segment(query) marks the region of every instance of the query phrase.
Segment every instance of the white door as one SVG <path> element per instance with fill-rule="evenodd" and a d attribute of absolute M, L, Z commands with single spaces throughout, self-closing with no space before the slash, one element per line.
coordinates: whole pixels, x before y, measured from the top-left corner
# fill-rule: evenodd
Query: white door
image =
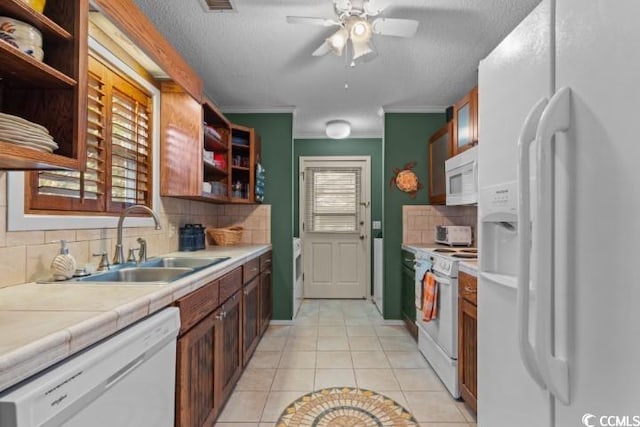
<path fill-rule="evenodd" d="M 304 298 L 366 298 L 368 294 L 370 263 L 370 157 L 300 157 L 300 235 L 303 243 L 304 281 Z"/>
<path fill-rule="evenodd" d="M 479 153 L 479 184 L 481 191 L 490 186 L 515 181 L 517 177 L 518 139 L 521 128 L 529 111 L 542 98 L 551 96 L 551 1 L 545 0 L 480 64 L 479 73 Z M 491 276 L 480 275 L 478 292 L 478 426 L 483 427 L 549 427 L 551 408 L 549 395 L 536 384 L 525 369 L 518 347 L 516 297 L 516 290 L 491 279 Z M 496 273 L 493 277 L 513 276 L 517 275 L 517 236 L 498 224 L 487 226 L 483 219 L 487 209 L 485 200 L 481 199 L 479 215 L 482 222 L 479 235 L 482 273 Z"/>
<path fill-rule="evenodd" d="M 558 0 L 556 14 L 557 53 L 556 58 L 556 88 L 570 87 L 571 91 L 570 133 L 556 133 L 556 176 L 554 188 L 556 199 L 555 285 L 556 333 L 555 353 L 569 361 L 569 405 L 556 403 L 556 427 L 580 425 L 585 414 L 592 414 L 588 425 L 640 425 L 640 341 L 640 311 L 637 307 L 640 296 L 637 238 L 640 234 L 640 191 L 637 176 L 640 147 L 637 142 L 640 129 L 637 112 L 640 104 L 640 58 L 637 53 L 640 45 L 639 4 L 636 0 L 597 1 Z M 625 416 L 638 418 L 624 421 Z"/>

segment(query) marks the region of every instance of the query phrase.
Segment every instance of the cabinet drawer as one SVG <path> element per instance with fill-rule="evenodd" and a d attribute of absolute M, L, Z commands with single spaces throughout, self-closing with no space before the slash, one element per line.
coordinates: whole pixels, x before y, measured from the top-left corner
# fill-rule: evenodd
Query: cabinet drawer
<path fill-rule="evenodd" d="M 260 267 L 260 260 L 258 257 L 246 262 L 243 267 L 243 283 L 245 284 L 258 275 Z"/>
<path fill-rule="evenodd" d="M 272 260 L 272 253 L 270 250 L 269 252 L 260 256 L 260 271 L 271 268 Z"/>
<path fill-rule="evenodd" d="M 220 294 L 219 301 L 222 303 L 228 299 L 232 295 L 242 287 L 242 267 L 239 267 L 227 274 L 220 279 Z"/>
<path fill-rule="evenodd" d="M 175 305 L 179 308 L 180 312 L 181 324 L 180 334 L 184 333 L 218 307 L 219 303 L 219 280 L 211 282 L 186 296 L 176 301 Z"/>
<path fill-rule="evenodd" d="M 458 280 L 459 278 L 459 296 L 467 300 L 473 304 L 477 306 L 477 278 L 461 271 L 460 270 Z"/>

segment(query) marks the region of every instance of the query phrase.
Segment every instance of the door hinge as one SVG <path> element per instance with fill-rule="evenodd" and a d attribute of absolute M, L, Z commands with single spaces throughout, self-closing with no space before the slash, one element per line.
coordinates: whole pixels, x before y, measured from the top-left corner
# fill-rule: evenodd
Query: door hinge
<path fill-rule="evenodd" d="M 305 178 L 305 172 L 303 172 L 305 171 L 301 172 L 302 180 L 306 179 Z"/>
<path fill-rule="evenodd" d="M 305 224 L 303 221 L 302 226 L 302 230 L 305 231 Z"/>

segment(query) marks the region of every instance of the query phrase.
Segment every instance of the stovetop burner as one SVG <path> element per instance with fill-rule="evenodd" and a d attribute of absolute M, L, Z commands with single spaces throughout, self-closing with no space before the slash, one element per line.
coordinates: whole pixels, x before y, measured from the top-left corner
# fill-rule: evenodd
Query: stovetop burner
<path fill-rule="evenodd" d="M 456 249 L 444 248 L 436 248 L 432 251 L 434 252 L 445 253 L 454 253 L 458 251 Z"/>
<path fill-rule="evenodd" d="M 475 248 L 469 248 L 465 249 L 461 249 L 460 252 L 466 253 L 477 254 L 477 251 L 479 251 Z"/>
<path fill-rule="evenodd" d="M 458 253 L 452 254 L 451 256 L 455 258 L 470 259 L 477 259 L 477 254 L 471 253 L 464 253 L 460 252 Z"/>

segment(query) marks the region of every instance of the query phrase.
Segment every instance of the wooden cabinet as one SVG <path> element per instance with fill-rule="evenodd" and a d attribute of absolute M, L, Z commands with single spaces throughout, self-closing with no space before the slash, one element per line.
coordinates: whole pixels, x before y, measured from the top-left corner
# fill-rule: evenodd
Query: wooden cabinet
<path fill-rule="evenodd" d="M 402 255 L 403 259 L 402 263 L 401 300 L 401 308 L 403 319 L 408 330 L 414 338 L 417 338 L 418 330 L 415 322 L 416 318 L 415 297 L 415 281 L 414 256 L 411 252 L 402 250 Z"/>
<path fill-rule="evenodd" d="M 454 105 L 453 120 L 453 155 L 458 154 L 470 148 L 478 143 L 478 88 L 475 87 L 459 101 Z"/>
<path fill-rule="evenodd" d="M 0 15 L 10 17 L 27 23 L 41 30 L 43 38 L 44 61 L 40 62 L 27 54 L 5 42 L 0 42 L 0 112 L 14 115 L 45 127 L 59 146 L 54 153 L 39 151 L 0 139 L 0 169 L 26 170 L 31 169 L 84 169 L 86 146 L 88 31 L 88 2 L 78 0 L 48 1 L 43 14 L 36 12 L 22 0 L 3 0 L 0 4 Z"/>
<path fill-rule="evenodd" d="M 255 166 L 260 156 L 260 138 L 256 134 L 254 129 L 232 124 L 231 129 L 230 171 L 231 187 L 230 197 L 232 202 L 237 203 L 253 203 L 255 200 Z"/>
<path fill-rule="evenodd" d="M 210 314 L 189 331 L 180 337 L 177 346 L 176 404 L 176 427 L 186 427 L 213 426 L 222 404 L 222 382 L 220 377 L 222 369 L 222 328 L 223 322 L 221 309 Z"/>
<path fill-rule="evenodd" d="M 161 149 L 160 153 L 161 169 L 161 196 L 180 196 L 185 197 L 196 196 L 201 193 L 202 181 L 203 156 L 201 143 L 202 133 L 202 109 L 200 103 L 176 84 L 164 82 L 161 86 Z"/>
<path fill-rule="evenodd" d="M 445 161 L 452 156 L 453 150 L 452 140 L 453 126 L 453 122 L 449 122 L 431 136 L 428 142 L 429 163 L 429 200 L 430 204 L 445 204 L 446 200 L 446 184 Z"/>
<path fill-rule="evenodd" d="M 222 359 L 222 394 L 224 401 L 229 397 L 242 371 L 243 364 L 242 355 L 242 322 L 241 291 L 238 291 L 222 305 L 222 332 L 223 336 Z"/>
<path fill-rule="evenodd" d="M 271 316 L 271 252 L 245 262 L 244 266 L 237 268 L 176 301 L 175 305 L 180 309 L 181 325 L 177 349 L 176 395 L 176 427 L 192 427 L 213 426 L 217 417 L 258 344 Z"/>
<path fill-rule="evenodd" d="M 257 275 L 249 283 L 245 284 L 242 292 L 243 304 L 243 366 L 247 365 L 258 343 L 260 336 L 260 320 L 259 311 L 260 307 L 259 303 L 260 297 L 260 279 Z"/>
<path fill-rule="evenodd" d="M 218 305 L 219 281 L 215 280 L 190 294 L 178 300 L 175 305 L 180 309 L 181 327 L 177 345 L 176 400 L 176 427 L 189 427 L 212 426 L 223 402 L 221 377 L 222 367 L 223 309 L 214 310 Z"/>
<path fill-rule="evenodd" d="M 259 315 L 260 319 L 260 333 L 264 334 L 269 325 L 272 316 L 273 304 L 272 273 L 272 252 L 268 252 L 260 257 L 260 299 L 259 297 L 260 305 Z"/>
<path fill-rule="evenodd" d="M 477 278 L 461 271 L 460 270 L 459 275 L 458 320 L 458 368 L 460 392 L 463 399 L 474 411 L 477 411 Z"/>
<path fill-rule="evenodd" d="M 231 183 L 229 177 L 230 151 L 230 141 L 231 131 L 229 122 L 212 102 L 206 99 L 203 105 L 204 126 L 203 143 L 204 156 L 203 163 L 204 167 L 203 174 L 203 187 L 201 193 L 202 197 L 211 201 L 229 202 Z"/>

